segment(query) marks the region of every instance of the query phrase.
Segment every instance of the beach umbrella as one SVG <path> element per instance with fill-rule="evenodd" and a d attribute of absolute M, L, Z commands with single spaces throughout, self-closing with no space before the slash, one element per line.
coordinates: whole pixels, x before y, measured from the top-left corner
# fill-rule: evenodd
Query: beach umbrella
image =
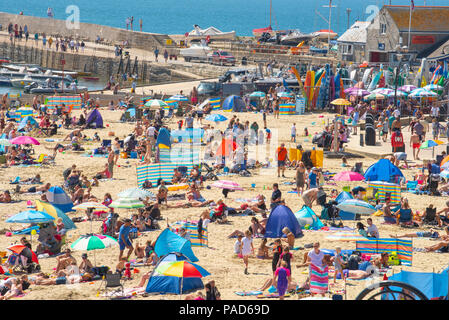
<path fill-rule="evenodd" d="M 230 190 L 239 191 L 243 191 L 244 189 L 237 183 L 232 181 L 226 180 L 218 180 L 220 181 L 215 181 L 211 186 L 213 187 Z"/>
<path fill-rule="evenodd" d="M 148 197 L 154 197 L 155 195 L 151 192 L 143 189 L 137 188 L 129 188 L 131 189 L 127 189 L 119 193 L 118 196 L 120 198 L 127 198 L 140 199 L 144 199 Z"/>
<path fill-rule="evenodd" d="M 385 95 L 390 95 L 388 94 L 392 93 L 394 94 L 394 90 L 389 88 L 378 88 L 372 91 L 372 93 L 373 93 Z"/>
<path fill-rule="evenodd" d="M 133 209 L 135 209 L 145 207 L 145 206 L 142 201 L 139 200 L 134 198 L 119 198 L 111 203 L 109 206 L 109 207 L 114 208 Z"/>
<path fill-rule="evenodd" d="M 419 89 L 416 89 L 411 92 L 410 93 L 408 97 L 411 98 L 420 98 L 431 97 L 435 97 L 439 95 L 435 93 L 422 88 L 417 88 Z"/>
<path fill-rule="evenodd" d="M 277 96 L 282 99 L 291 99 L 295 97 L 294 94 L 286 92 L 280 92 L 282 93 L 278 93 Z"/>
<path fill-rule="evenodd" d="M 71 249 L 78 251 L 88 251 L 92 250 L 103 249 L 114 246 L 118 245 L 118 241 L 114 238 L 110 236 L 106 235 L 94 234 L 86 234 L 88 235 L 83 235 L 79 238 L 71 245 Z"/>
<path fill-rule="evenodd" d="M 350 96 L 359 96 L 357 97 L 365 96 L 370 94 L 370 92 L 364 89 L 354 89 L 347 92 Z"/>
<path fill-rule="evenodd" d="M 255 97 L 262 98 L 266 96 L 267 95 L 263 92 L 259 91 L 256 91 L 252 93 L 251 92 L 250 97 Z"/>
<path fill-rule="evenodd" d="M 448 179 L 449 177 L 449 170 L 445 169 L 447 170 L 445 170 L 441 172 L 440 171 L 440 176 L 445 179 Z"/>
<path fill-rule="evenodd" d="M 228 120 L 228 118 L 222 115 L 218 114 L 210 114 L 212 115 L 208 115 L 205 119 L 205 120 L 217 122 L 222 122 Z"/>
<path fill-rule="evenodd" d="M 7 139 L 0 139 L 0 145 L 3 146 L 7 147 L 12 145 L 12 143 Z"/>
<path fill-rule="evenodd" d="M 407 97 L 408 95 L 408 93 L 407 92 L 398 90 L 396 93 L 396 97 Z M 394 91 L 390 93 L 387 96 L 391 98 L 395 96 L 395 92 Z"/>
<path fill-rule="evenodd" d="M 176 277 L 181 279 L 180 288 L 180 295 L 182 295 L 183 289 L 183 284 L 184 278 L 200 278 L 205 277 L 211 274 L 206 270 L 200 266 L 191 262 L 184 260 L 181 261 L 176 261 L 164 262 L 160 264 L 154 271 L 155 274 L 159 274 L 167 276 Z"/>
<path fill-rule="evenodd" d="M 360 235 L 353 232 L 336 232 L 325 237 L 326 240 L 339 241 L 356 241 L 367 240 L 366 238 Z"/>
<path fill-rule="evenodd" d="M 173 101 L 186 102 L 190 100 L 186 97 L 186 96 L 178 94 L 173 96 L 172 96 L 168 99 Z"/>
<path fill-rule="evenodd" d="M 101 203 L 97 202 L 85 202 L 83 203 L 82 203 L 73 207 L 74 210 L 88 210 L 90 209 L 95 210 L 93 209 L 100 210 L 108 210 L 109 208 Z"/>
<path fill-rule="evenodd" d="M 363 98 L 365 101 L 378 100 L 383 100 L 385 99 L 385 95 L 378 93 L 372 93 L 370 94 L 363 97 Z"/>
<path fill-rule="evenodd" d="M 184 260 L 182 261 L 173 261 L 160 264 L 157 268 L 157 272 L 161 274 L 166 276 L 170 276 L 186 278 L 199 278 L 211 275 L 207 270 L 196 264 Z"/>
<path fill-rule="evenodd" d="M 47 222 L 54 221 L 55 218 L 45 212 L 41 211 L 33 210 L 27 210 L 19 213 L 5 220 L 5 222 L 12 223 L 25 223 L 23 224 L 30 223 L 28 224 L 37 223 L 43 223 Z"/>
<path fill-rule="evenodd" d="M 86 234 L 88 235 L 83 235 L 79 238 L 71 245 L 71 249 L 75 251 L 89 251 L 93 250 L 103 249 L 118 245 L 118 241 L 114 238 L 110 236 L 106 235 L 94 234 Z M 94 263 L 96 266 L 96 256 L 94 251 L 94 259 L 95 259 Z"/>
<path fill-rule="evenodd" d="M 35 138 L 28 136 L 20 136 L 10 140 L 11 144 L 23 145 L 25 144 L 40 145 L 40 144 Z"/>
<path fill-rule="evenodd" d="M 444 144 L 444 142 L 439 140 L 427 140 L 421 144 L 420 149 L 425 149 L 437 146 L 443 144 Z"/>
<path fill-rule="evenodd" d="M 23 252 L 23 255 L 27 256 L 30 252 L 31 254 L 32 261 L 36 263 L 37 264 L 39 264 L 38 258 L 35 252 L 29 249 L 27 246 L 23 245 L 12 245 L 6 248 L 6 249 L 19 255 L 20 254 Z"/>
<path fill-rule="evenodd" d="M 153 99 L 148 101 L 144 104 L 144 108 L 148 108 L 152 110 L 158 110 L 163 107 L 167 106 L 169 105 L 165 102 L 161 100 L 157 99 Z"/>
<path fill-rule="evenodd" d="M 343 211 L 356 214 L 365 215 L 370 215 L 376 211 L 375 207 L 364 201 L 355 199 L 350 199 L 344 201 L 337 205 L 337 208 Z"/>
<path fill-rule="evenodd" d="M 409 93 L 416 89 L 417 89 L 417 87 L 412 85 L 406 85 L 399 87 L 398 90 L 403 91 L 407 93 Z"/>
<path fill-rule="evenodd" d="M 437 94 L 441 94 L 444 89 L 444 87 L 434 84 L 430 84 L 426 86 L 423 89 L 430 91 L 436 92 Z"/>
<path fill-rule="evenodd" d="M 356 172 L 348 171 L 342 171 L 344 172 L 337 173 L 333 178 L 334 181 L 361 181 L 365 180 L 365 177 L 362 175 Z"/>
<path fill-rule="evenodd" d="M 340 99 L 333 100 L 331 103 L 331 104 L 336 105 L 342 106 L 343 105 L 351 105 L 351 101 L 350 103 L 349 101 L 345 99 L 339 98 Z"/>

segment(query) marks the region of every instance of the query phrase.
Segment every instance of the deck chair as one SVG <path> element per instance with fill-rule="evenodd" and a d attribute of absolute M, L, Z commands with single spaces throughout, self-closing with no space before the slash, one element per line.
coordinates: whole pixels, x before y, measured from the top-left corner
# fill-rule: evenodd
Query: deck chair
<path fill-rule="evenodd" d="M 426 208 L 426 214 L 423 220 L 423 223 L 429 225 L 438 225 L 438 221 L 436 219 L 436 208 L 428 208 L 430 207 Z"/>
<path fill-rule="evenodd" d="M 113 273 L 109 273 L 104 276 L 105 285 L 105 295 L 110 298 L 112 299 L 113 296 L 122 297 L 124 294 L 124 290 L 123 286 L 121 282 L 121 274 L 117 273 L 111 274 Z M 108 295 L 109 292 L 112 295 Z"/>
<path fill-rule="evenodd" d="M 406 192 L 414 193 L 414 194 L 418 193 L 418 188 L 417 190 L 418 182 L 419 181 L 407 181 L 406 186 Z"/>

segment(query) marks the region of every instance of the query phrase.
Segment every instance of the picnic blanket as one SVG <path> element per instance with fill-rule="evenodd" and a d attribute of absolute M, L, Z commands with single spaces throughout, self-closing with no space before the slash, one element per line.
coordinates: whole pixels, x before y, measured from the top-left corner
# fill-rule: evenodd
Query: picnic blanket
<path fill-rule="evenodd" d="M 311 293 L 318 294 L 322 294 L 327 292 L 328 286 L 328 267 L 322 268 L 318 266 L 311 264 L 310 267 L 310 289 Z"/>

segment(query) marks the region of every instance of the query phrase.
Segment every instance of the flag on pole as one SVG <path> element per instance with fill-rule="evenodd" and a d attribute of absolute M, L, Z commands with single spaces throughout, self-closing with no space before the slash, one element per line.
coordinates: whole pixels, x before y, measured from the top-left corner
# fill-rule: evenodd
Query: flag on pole
<path fill-rule="evenodd" d="M 411 0 L 411 7 L 410 5 L 411 11 L 414 11 L 415 7 L 414 2 L 414 0 Z"/>

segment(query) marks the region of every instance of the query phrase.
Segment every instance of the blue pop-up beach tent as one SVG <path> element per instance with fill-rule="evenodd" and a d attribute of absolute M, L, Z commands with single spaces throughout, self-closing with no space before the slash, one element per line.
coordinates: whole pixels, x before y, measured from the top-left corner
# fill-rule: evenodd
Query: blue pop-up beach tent
<path fill-rule="evenodd" d="M 416 288 L 422 292 L 429 299 L 442 297 L 446 297 L 448 294 L 448 273 L 443 271 L 442 273 L 430 273 L 418 272 L 402 271 L 399 273 L 395 274 L 388 279 L 394 281 L 398 281 L 406 283 Z"/>
<path fill-rule="evenodd" d="M 346 200 L 353 199 L 353 197 L 349 192 L 343 191 L 337 196 L 338 197 L 334 200 L 340 204 L 340 203 L 345 201 Z M 339 215 L 342 220 L 354 220 L 356 216 L 354 213 L 344 211 L 340 210 L 339 213 Z"/>
<path fill-rule="evenodd" d="M 53 186 L 46 192 L 46 196 L 48 200 L 49 203 L 60 210 L 64 213 L 71 212 L 73 207 L 73 203 L 70 198 L 67 194 L 61 187 L 57 186 Z"/>
<path fill-rule="evenodd" d="M 301 227 L 306 227 L 304 226 L 309 225 L 311 229 L 318 230 L 325 226 L 310 207 L 304 205 L 298 212 L 294 213 Z"/>
<path fill-rule="evenodd" d="M 166 228 L 159 236 L 156 241 L 155 246 L 155 252 L 159 258 L 170 253 L 176 252 L 185 255 L 190 261 L 195 262 L 199 260 L 194 254 L 192 250 L 190 241 L 183 238 Z"/>
<path fill-rule="evenodd" d="M 244 101 L 240 96 L 232 95 L 231 95 L 224 100 L 222 106 L 223 111 L 227 111 L 227 112 L 231 111 L 236 112 L 245 112 L 246 110 L 246 105 Z"/>
<path fill-rule="evenodd" d="M 286 227 L 296 236 L 294 237 L 299 237 L 303 235 L 300 224 L 291 209 L 283 205 L 279 205 L 271 212 L 267 222 L 265 236 L 267 238 L 279 238 L 284 236 L 282 229 Z"/>
<path fill-rule="evenodd" d="M 26 126 L 28 122 L 36 128 L 40 127 L 39 126 L 38 122 L 31 116 L 25 116 L 20 122 L 18 126 L 17 132 L 18 131 L 23 131 L 23 130 Z"/>
<path fill-rule="evenodd" d="M 161 259 L 156 266 L 153 271 L 148 281 L 147 286 L 145 291 L 148 293 L 171 294 L 181 294 L 181 286 L 182 288 L 182 294 L 197 290 L 205 288 L 201 278 L 197 278 L 185 277 L 184 278 L 164 275 L 158 272 L 158 267 L 162 264 L 175 261 L 189 261 L 189 259 L 184 255 L 180 253 L 170 253 L 161 258 Z"/>
<path fill-rule="evenodd" d="M 395 183 L 399 177 L 404 177 L 401 171 L 398 167 L 391 163 L 391 161 L 387 159 L 382 159 L 377 162 L 369 167 L 366 171 L 364 175 L 366 181 L 378 181 L 391 182 Z"/>

